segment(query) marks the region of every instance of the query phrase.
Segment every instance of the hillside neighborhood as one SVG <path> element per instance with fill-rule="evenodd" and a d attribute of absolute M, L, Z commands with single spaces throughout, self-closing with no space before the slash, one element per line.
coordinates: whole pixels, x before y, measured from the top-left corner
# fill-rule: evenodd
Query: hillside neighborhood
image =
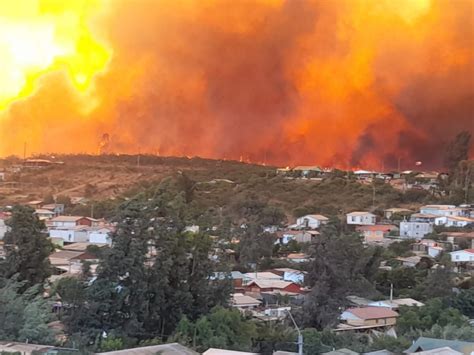
<path fill-rule="evenodd" d="M 137 188 L 106 199 L 100 198 L 100 186 L 79 184 L 79 188 L 69 188 L 70 196 L 50 185 L 51 193 L 19 195 L 4 205 L 0 213 L 0 269 L 11 278 L 3 287 L 4 297 L 19 297 L 25 306 L 31 303 L 22 289 L 26 286 L 42 288 L 41 296 L 32 303 L 43 310 L 45 322 L 40 333 L 31 333 L 26 322 L 9 337 L 27 342 L 0 343 L 2 351 L 41 352 L 117 353 L 131 351 L 138 354 L 160 351 L 171 354 L 296 354 L 303 348 L 305 354 L 399 353 L 466 354 L 473 350 L 474 299 L 471 290 L 474 267 L 474 205 L 469 203 L 469 192 L 464 185 L 455 185 L 449 174 L 420 172 L 382 173 L 364 170 L 344 171 L 314 167 L 299 167 L 278 170 L 244 164 L 209 162 L 209 172 L 194 169 L 198 162 L 177 160 L 178 168 L 166 178 L 154 182 L 138 183 Z M 2 178 L 15 179 L 11 169 L 27 174 L 54 174 L 57 169 L 63 170 L 75 162 L 64 156 L 66 163 L 53 163 L 49 160 L 28 160 L 23 165 L 7 167 Z M 134 323 L 140 319 L 138 327 L 157 339 L 158 345 L 146 343 L 152 336 L 127 331 Z M 453 325 L 458 335 L 444 336 L 441 332 L 450 332 Z M 149 164 L 162 164 L 163 160 L 150 157 Z M 220 328 L 221 322 L 235 324 L 229 328 Z M 32 273 L 31 265 L 44 265 Z M 29 261 L 32 248 L 39 250 Z"/>

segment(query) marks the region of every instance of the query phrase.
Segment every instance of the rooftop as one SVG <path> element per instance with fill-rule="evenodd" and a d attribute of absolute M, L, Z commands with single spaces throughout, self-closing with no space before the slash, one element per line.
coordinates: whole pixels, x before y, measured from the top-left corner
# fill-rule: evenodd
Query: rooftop
<path fill-rule="evenodd" d="M 355 212 L 351 212 L 346 215 L 351 216 L 359 216 L 366 215 L 368 214 L 373 215 L 372 213 L 364 211 L 353 211 Z"/>
<path fill-rule="evenodd" d="M 387 308 L 381 307 L 361 307 L 357 308 L 352 308 L 345 311 L 348 312 L 363 320 L 374 319 L 399 317 L 398 313 Z"/>

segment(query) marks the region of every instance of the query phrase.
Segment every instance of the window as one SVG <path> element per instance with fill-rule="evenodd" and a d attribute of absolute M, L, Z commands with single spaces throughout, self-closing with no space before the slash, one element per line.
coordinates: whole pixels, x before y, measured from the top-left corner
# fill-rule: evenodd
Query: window
<path fill-rule="evenodd" d="M 457 260 L 459 260 L 460 256 L 458 255 L 456 255 L 455 258 Z"/>
<path fill-rule="evenodd" d="M 355 216 L 351 216 L 351 221 L 355 222 L 356 221 L 356 217 Z"/>

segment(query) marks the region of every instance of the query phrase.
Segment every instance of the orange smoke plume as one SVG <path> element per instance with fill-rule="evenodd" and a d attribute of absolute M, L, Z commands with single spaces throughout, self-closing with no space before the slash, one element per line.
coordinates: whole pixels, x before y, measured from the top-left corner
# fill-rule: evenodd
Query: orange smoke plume
<path fill-rule="evenodd" d="M 108 132 L 107 150 L 128 153 L 143 152 L 234 159 L 244 156 L 251 161 L 278 164 L 317 164 L 344 167 L 396 167 L 398 159 L 414 164 L 420 160 L 427 167 L 439 167 L 445 143 L 461 130 L 474 131 L 474 35 L 473 2 L 469 0 L 450 2 L 442 0 L 337 0 L 333 1 L 289 0 L 198 1 L 70 0 L 19 0 L 0 4 L 0 54 L 4 63 L 0 69 L 0 154 L 19 154 L 26 140 L 31 152 L 95 153 L 104 132 Z"/>

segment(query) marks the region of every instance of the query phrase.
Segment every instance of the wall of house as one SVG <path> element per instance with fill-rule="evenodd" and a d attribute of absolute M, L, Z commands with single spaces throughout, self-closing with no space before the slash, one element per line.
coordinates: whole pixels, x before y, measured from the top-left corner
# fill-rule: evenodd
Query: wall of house
<path fill-rule="evenodd" d="M 297 219 L 297 224 L 301 226 L 307 226 L 305 227 L 316 229 L 320 227 L 320 221 L 314 218 L 306 216 L 304 216 Z"/>
<path fill-rule="evenodd" d="M 111 238 L 109 234 L 110 233 L 106 233 L 97 231 L 89 231 L 88 234 L 88 241 L 92 243 L 105 244 L 111 245 Z"/>
<path fill-rule="evenodd" d="M 454 252 L 450 254 L 451 256 L 451 261 L 454 262 L 474 262 L 474 254 L 466 252 L 460 251 L 458 252 Z"/>
<path fill-rule="evenodd" d="M 368 215 L 356 215 L 358 216 L 347 215 L 347 224 L 358 225 L 375 225 L 376 223 L 376 217 L 370 214 L 366 214 Z"/>
<path fill-rule="evenodd" d="M 50 229 L 49 234 L 50 238 L 61 238 L 66 242 L 87 242 L 88 240 L 88 236 L 86 231 L 82 231 L 66 229 Z"/>
<path fill-rule="evenodd" d="M 418 239 L 422 239 L 425 235 L 433 232 L 433 224 L 424 222 L 410 222 L 404 221 L 400 223 L 400 236 L 403 237 L 413 238 Z"/>

